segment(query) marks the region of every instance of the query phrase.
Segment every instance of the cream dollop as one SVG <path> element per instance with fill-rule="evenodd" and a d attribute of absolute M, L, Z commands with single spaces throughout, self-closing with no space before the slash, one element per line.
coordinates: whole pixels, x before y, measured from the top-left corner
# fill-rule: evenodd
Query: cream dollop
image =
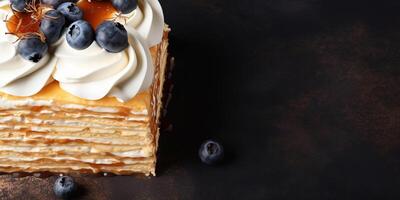
<path fill-rule="evenodd" d="M 128 19 L 125 26 L 129 34 L 129 41 L 131 45 L 124 51 L 119 53 L 110 53 L 99 47 L 95 42 L 88 48 L 84 50 L 75 50 L 69 46 L 63 37 L 62 41 L 56 47 L 55 55 L 58 59 L 57 68 L 53 76 L 59 82 L 62 89 L 78 97 L 93 100 L 101 99 L 106 96 L 114 96 L 119 100 L 124 102 L 132 98 L 138 93 L 150 87 L 153 79 L 154 68 L 149 48 L 161 42 L 163 33 L 164 23 L 164 18 L 161 6 L 157 0 L 139 0 L 139 4 L 138 9 L 127 15 Z"/>
<path fill-rule="evenodd" d="M 17 50 L 18 42 L 15 42 L 19 39 L 14 36 L 6 34 L 8 31 L 6 24 L 4 21 L 7 16 L 8 12 L 0 8 L 0 47 L 1 51 L 0 56 L 0 91 L 9 94 L 16 96 L 31 96 L 37 93 L 48 83 L 52 80 L 51 75 L 55 67 L 55 59 L 51 59 L 49 55 L 44 56 L 38 63 L 31 62 L 24 59 L 18 55 Z"/>
<path fill-rule="evenodd" d="M 127 27 L 130 46 L 124 51 L 117 53 L 110 53 L 98 46 L 94 41 L 91 46 L 84 50 L 76 50 L 70 47 L 66 41 L 64 36 L 56 48 L 55 56 L 58 60 L 56 70 L 53 76 L 59 82 L 62 89 L 78 97 L 91 100 L 97 100 L 107 96 L 114 96 L 120 101 L 124 102 L 129 100 L 141 91 L 147 89 L 151 85 L 153 78 L 154 68 L 148 46 L 142 37 L 134 29 Z"/>
<path fill-rule="evenodd" d="M 145 40 L 148 46 L 150 47 L 154 46 L 158 44 L 162 41 L 163 32 L 164 28 L 164 17 L 162 8 L 158 0 L 138 0 L 138 8 L 126 16 L 128 17 L 127 24 L 126 26 L 129 26 L 135 28 Z M 124 23 L 124 21 L 122 20 L 119 22 Z"/>

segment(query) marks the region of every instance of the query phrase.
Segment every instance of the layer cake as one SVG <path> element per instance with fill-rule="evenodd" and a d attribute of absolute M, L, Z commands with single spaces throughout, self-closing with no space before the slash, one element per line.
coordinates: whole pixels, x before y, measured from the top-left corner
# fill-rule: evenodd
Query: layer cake
<path fill-rule="evenodd" d="M 162 103 L 163 86 L 168 55 L 167 51 L 169 28 L 163 24 L 161 38 L 157 39 L 150 35 L 146 35 L 146 31 L 134 30 L 133 39 L 129 40 L 131 45 L 135 46 L 132 41 L 134 39 L 150 53 L 152 59 L 145 61 L 146 57 L 138 56 L 137 49 L 133 48 L 136 53 L 138 63 L 148 62 L 153 70 L 147 70 L 151 77 L 150 85 L 141 89 L 130 98 L 119 98 L 118 94 L 110 95 L 113 90 L 127 88 L 123 84 L 130 79 L 130 76 L 116 83 L 105 96 L 97 99 L 86 98 L 85 83 L 78 85 L 77 90 L 69 90 L 69 82 L 65 82 L 54 74 L 60 73 L 63 64 L 57 56 L 59 47 L 49 48 L 49 55 L 57 59 L 55 67 L 46 83 L 37 93 L 30 95 L 18 95 L 19 90 L 12 91 L 8 88 L 17 88 L 20 78 L 0 87 L 0 131 L 0 171 L 9 173 L 13 172 L 94 173 L 106 172 L 121 175 L 137 174 L 155 175 L 156 160 L 159 132 L 159 122 Z M 139 1 L 139 7 L 135 10 L 141 9 L 145 21 L 147 12 L 144 4 L 148 3 L 152 6 L 154 0 Z M 0 57 L 0 74 L 2 66 Z M 77 53 L 86 54 L 82 51 Z M 12 85 L 15 81 L 17 86 Z"/>

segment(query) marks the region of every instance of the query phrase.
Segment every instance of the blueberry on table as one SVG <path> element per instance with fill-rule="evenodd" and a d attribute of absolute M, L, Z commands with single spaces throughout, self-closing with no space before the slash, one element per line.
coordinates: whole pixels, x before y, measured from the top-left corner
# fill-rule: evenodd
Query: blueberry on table
<path fill-rule="evenodd" d="M 22 38 L 19 43 L 17 49 L 18 54 L 23 58 L 32 62 L 36 63 L 40 61 L 46 54 L 48 49 L 48 45 L 44 42 L 41 41 L 39 37 L 35 36 L 27 36 L 29 37 Z"/>
<path fill-rule="evenodd" d="M 68 176 L 61 176 L 55 181 L 53 189 L 56 196 L 60 198 L 65 198 L 63 199 L 69 198 L 72 196 L 73 196 L 77 189 L 77 186 L 73 179 L 74 178 L 72 178 Z"/>
<path fill-rule="evenodd" d="M 82 20 L 78 20 L 70 25 L 67 30 L 66 37 L 67 43 L 73 48 L 78 50 L 82 50 L 87 48 L 93 43 L 94 39 L 94 32 L 90 24 L 86 21 Z"/>
<path fill-rule="evenodd" d="M 83 18 L 83 13 L 81 9 L 74 3 L 70 2 L 65 2 L 67 3 L 62 3 L 62 4 L 58 6 L 57 10 L 61 12 L 65 17 L 67 22 L 70 23 L 72 23 Z"/>
<path fill-rule="evenodd" d="M 26 0 L 10 0 L 10 3 L 11 7 L 14 11 L 21 12 L 25 12 L 25 8 L 27 7 L 28 1 Z"/>
<path fill-rule="evenodd" d="M 224 151 L 223 146 L 219 143 L 215 141 L 211 140 L 206 140 L 201 146 L 199 150 L 199 156 L 202 161 L 203 162 L 210 165 L 216 164 L 222 160 L 224 156 Z"/>
<path fill-rule="evenodd" d="M 128 34 L 124 26 L 121 24 L 117 22 L 109 21 L 105 21 L 99 25 L 96 30 L 96 41 L 100 47 L 104 48 L 107 51 L 113 53 L 117 53 L 122 51 L 128 47 L 129 45 L 128 38 Z"/>
<path fill-rule="evenodd" d="M 120 12 L 123 14 L 127 14 L 131 12 L 137 8 L 137 0 L 111 0 L 112 3 L 114 7 L 115 8 Z"/>
<path fill-rule="evenodd" d="M 59 11 L 55 10 L 49 10 L 51 11 L 47 11 L 41 21 L 40 27 L 40 31 L 45 35 L 47 43 L 51 44 L 57 41 L 60 37 L 63 28 L 65 24 L 65 18 Z"/>

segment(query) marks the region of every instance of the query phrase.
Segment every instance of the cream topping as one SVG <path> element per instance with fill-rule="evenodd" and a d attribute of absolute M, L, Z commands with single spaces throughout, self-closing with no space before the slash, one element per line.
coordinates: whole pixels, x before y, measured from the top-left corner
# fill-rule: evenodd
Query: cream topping
<path fill-rule="evenodd" d="M 17 37 L 7 34 L 8 30 L 4 21 L 6 19 L 8 12 L 4 10 L 0 9 L 0 47 L 1 51 L 0 56 L 0 91 L 9 94 L 16 96 L 31 96 L 39 92 L 46 84 L 52 80 L 51 75 L 55 67 L 55 59 L 52 59 L 48 54 L 37 63 L 31 62 L 24 59 L 17 54 L 18 39 Z"/>
<path fill-rule="evenodd" d="M 4 20 L 10 11 L 5 9 L 9 9 L 8 4 L 4 3 L 0 4 L 0 20 L 0 48 L 4 53 L 0 54 L 0 91 L 17 96 L 31 96 L 39 92 L 43 87 L 54 79 L 58 80 L 61 88 L 71 94 L 78 97 L 91 100 L 97 100 L 107 96 L 116 97 L 120 102 L 125 102 L 131 99 L 137 94 L 142 91 L 149 88 L 153 80 L 154 68 L 149 48 L 161 42 L 163 33 L 164 23 L 164 18 L 162 9 L 158 0 L 139 0 L 137 9 L 127 15 L 128 19 L 125 26 L 129 34 L 129 40 L 130 46 L 122 52 L 118 53 L 110 53 L 99 47 L 95 41 L 89 48 L 82 50 L 76 50 L 70 47 L 65 40 L 64 36 L 54 45 L 50 49 L 50 54 L 41 59 L 37 64 L 26 60 L 19 56 L 16 51 L 18 43 L 12 43 L 18 38 L 4 34 L 8 31 Z"/>
<path fill-rule="evenodd" d="M 61 88 L 75 96 L 86 99 L 97 100 L 107 96 L 114 96 L 120 101 L 124 102 L 129 100 L 141 91 L 147 89 L 151 84 L 153 78 L 154 68 L 149 49 L 144 41 L 134 29 L 127 27 L 130 45 L 126 50 L 118 53 L 110 53 L 99 47 L 95 41 L 91 46 L 84 50 L 75 50 L 69 46 L 64 36 L 61 43 L 56 47 L 55 56 L 58 60 L 56 70 L 53 76 L 60 84 Z"/>
<path fill-rule="evenodd" d="M 164 17 L 162 8 L 158 0 L 138 0 L 138 8 L 126 16 L 128 16 L 127 25 L 136 29 L 145 40 L 150 48 L 155 45 L 159 44 L 162 40 L 164 25 Z M 121 23 L 124 23 L 124 20 L 120 20 Z"/>

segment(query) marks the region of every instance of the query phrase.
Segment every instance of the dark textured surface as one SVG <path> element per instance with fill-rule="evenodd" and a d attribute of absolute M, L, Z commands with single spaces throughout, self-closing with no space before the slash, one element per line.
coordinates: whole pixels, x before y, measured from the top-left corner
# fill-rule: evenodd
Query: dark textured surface
<path fill-rule="evenodd" d="M 172 26 L 171 51 L 178 58 L 174 76 L 176 85 L 167 120 L 174 123 L 174 131 L 162 133 L 158 178 L 111 177 L 78 178 L 78 182 L 85 188 L 81 199 L 280 199 L 400 199 L 400 171 L 400 5 L 399 1 L 331 0 L 260 0 L 256 1 L 222 0 L 163 0 L 162 4 L 165 10 L 167 22 Z M 4 176 L 0 181 L 1 197 L 5 199 L 52 199 L 51 183 L 55 178 L 42 179 L 30 178 L 16 179 Z M 203 166 L 197 157 L 197 149 L 203 140 L 210 137 L 217 138 L 225 144 L 229 157 L 224 165 L 217 167 Z"/>

